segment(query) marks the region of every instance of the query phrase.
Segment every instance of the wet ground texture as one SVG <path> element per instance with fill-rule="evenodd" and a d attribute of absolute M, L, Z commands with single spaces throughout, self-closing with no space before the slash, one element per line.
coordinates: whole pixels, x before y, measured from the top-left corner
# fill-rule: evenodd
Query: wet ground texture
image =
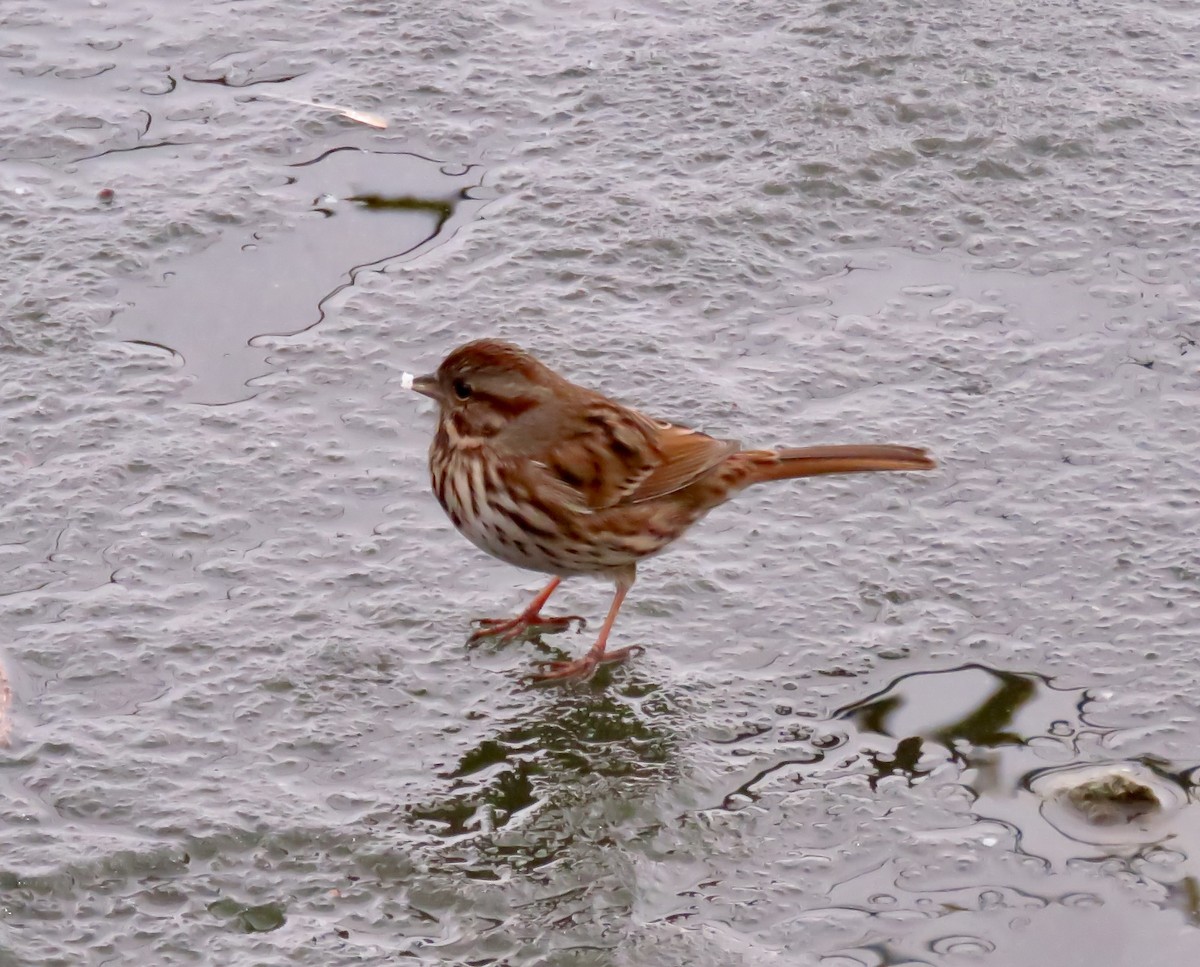
<path fill-rule="evenodd" d="M 1200 957 L 1200 166 L 1200 15 L 1193 4 L 755 2 L 207 4 L 17 0 L 0 7 L 0 649 L 5 679 L 0 776 L 0 964 L 790 965 L 1189 965 Z M 581 653 L 588 634 L 467 649 L 470 618 L 516 610 L 539 581 L 484 557 L 454 533 L 430 495 L 423 461 L 433 422 L 428 403 L 400 386 L 460 342 L 486 334 L 520 342 L 571 376 L 658 414 L 751 443 L 894 442 L 930 446 L 942 464 L 937 473 L 809 480 L 748 492 L 643 571 L 612 639 L 647 652 L 585 685 L 527 690 L 519 681 L 534 659 Z M 609 588 L 581 579 L 563 587 L 558 608 L 601 618 Z M 385 116 L 386 131 L 300 101 Z"/>

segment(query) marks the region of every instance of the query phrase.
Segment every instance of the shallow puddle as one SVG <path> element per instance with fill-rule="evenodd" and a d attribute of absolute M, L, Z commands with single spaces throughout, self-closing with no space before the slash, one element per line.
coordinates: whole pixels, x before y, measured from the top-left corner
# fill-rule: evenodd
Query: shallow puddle
<path fill-rule="evenodd" d="M 406 259 L 416 258 L 469 222 L 484 204 L 478 166 L 448 164 L 402 151 L 349 148 L 331 149 L 314 158 L 282 166 L 273 196 L 291 210 L 290 227 L 263 237 L 252 230 L 226 229 L 218 240 L 174 266 L 165 266 L 157 283 L 126 283 L 117 298 L 128 305 L 114 319 L 117 336 L 168 352 L 189 379 L 181 400 L 225 405 L 254 395 L 254 378 L 266 373 L 270 364 L 257 337 L 295 335 L 316 326 L 365 272 L 384 272 Z M 407 322 L 399 315 L 394 323 L 402 331 Z"/>

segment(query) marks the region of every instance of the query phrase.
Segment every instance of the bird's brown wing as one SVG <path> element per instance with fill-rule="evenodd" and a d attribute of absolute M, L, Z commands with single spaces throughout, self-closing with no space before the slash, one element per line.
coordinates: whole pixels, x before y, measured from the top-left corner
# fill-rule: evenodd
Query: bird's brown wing
<path fill-rule="evenodd" d="M 622 498 L 621 503 L 633 503 L 667 495 L 684 488 L 707 473 L 741 448 L 737 441 L 717 439 L 695 430 L 670 423 L 658 422 L 653 425 L 657 433 L 657 445 L 660 461 L 633 490 Z"/>
<path fill-rule="evenodd" d="M 598 510 L 656 498 L 682 489 L 739 449 L 737 442 L 719 440 L 688 428 L 657 421 L 607 400 L 596 400 L 584 409 L 579 420 L 538 458 L 539 463 L 555 485 L 564 484 L 583 498 L 589 509 Z"/>

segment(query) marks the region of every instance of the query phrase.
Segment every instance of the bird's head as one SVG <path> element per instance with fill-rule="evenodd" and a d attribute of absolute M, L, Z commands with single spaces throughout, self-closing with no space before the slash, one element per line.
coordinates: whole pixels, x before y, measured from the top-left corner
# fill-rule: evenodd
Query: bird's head
<path fill-rule="evenodd" d="M 528 353 L 514 345 L 494 340 L 477 340 L 456 348 L 441 363 L 436 373 L 415 378 L 411 386 L 414 390 L 435 400 L 439 404 L 441 425 L 462 438 L 494 437 L 524 414 L 548 401 L 553 395 L 556 384 L 564 381 Z"/>

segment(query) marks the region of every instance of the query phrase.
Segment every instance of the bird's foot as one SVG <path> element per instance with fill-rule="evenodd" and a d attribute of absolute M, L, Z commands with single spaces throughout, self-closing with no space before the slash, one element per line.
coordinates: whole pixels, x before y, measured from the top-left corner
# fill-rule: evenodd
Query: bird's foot
<path fill-rule="evenodd" d="M 586 620 L 580 615 L 556 616 L 523 613 L 511 618 L 484 618 L 475 620 L 476 627 L 467 641 L 472 644 L 487 638 L 494 638 L 504 645 L 525 636 L 546 633 L 557 633 L 567 630 L 573 622 L 578 622 L 581 629 L 586 626 Z"/>
<path fill-rule="evenodd" d="M 539 670 L 530 676 L 531 681 L 538 684 L 562 681 L 584 681 L 591 677 L 600 664 L 622 662 L 633 656 L 642 654 L 645 649 L 641 646 L 635 645 L 611 651 L 591 651 L 581 658 L 569 661 L 545 661 L 536 663 Z"/>

